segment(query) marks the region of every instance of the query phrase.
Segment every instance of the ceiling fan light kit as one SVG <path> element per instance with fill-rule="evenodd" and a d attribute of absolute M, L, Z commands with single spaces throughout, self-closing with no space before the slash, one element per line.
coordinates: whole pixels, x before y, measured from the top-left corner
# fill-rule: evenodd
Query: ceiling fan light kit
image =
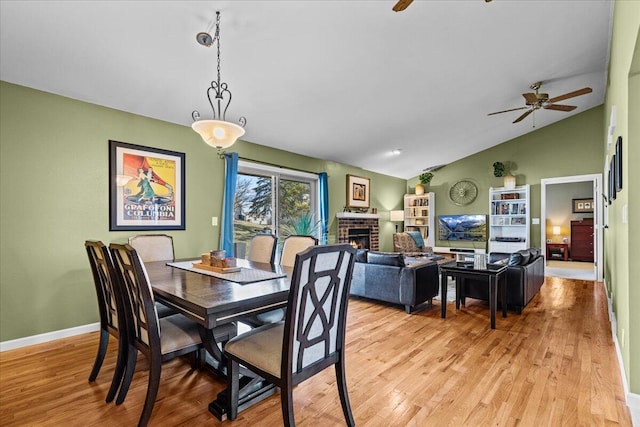
<path fill-rule="evenodd" d="M 534 93 L 526 93 L 522 94 L 525 99 L 525 107 L 516 108 L 490 113 L 487 115 L 493 115 L 520 110 L 527 110 L 522 115 L 515 119 L 512 123 L 517 123 L 521 121 L 529 115 L 540 109 L 547 109 L 557 111 L 562 111 L 567 112 L 575 110 L 578 107 L 570 105 L 554 104 L 557 102 L 593 92 L 591 88 L 587 87 L 574 91 L 553 98 L 549 98 L 549 93 L 540 93 L 539 90 L 543 83 L 539 81 L 530 85 L 530 89 L 534 90 Z M 535 116 L 534 118 L 534 128 L 535 126 Z"/>
<path fill-rule="evenodd" d="M 217 42 L 217 80 L 212 81 L 210 86 L 207 90 L 207 96 L 213 112 L 213 120 L 200 120 L 200 114 L 197 110 L 192 112 L 192 117 L 194 121 L 191 128 L 200 135 L 204 142 L 211 146 L 220 150 L 227 148 L 234 144 L 237 140 L 245 134 L 244 126 L 246 125 L 246 118 L 240 117 L 239 121 L 240 125 L 226 121 L 225 116 L 231 100 L 231 93 L 226 82 L 221 82 L 220 51 L 220 12 L 217 10 L 215 32 L 213 38 L 208 32 L 201 32 L 196 35 L 197 42 L 203 46 L 208 47 Z"/>

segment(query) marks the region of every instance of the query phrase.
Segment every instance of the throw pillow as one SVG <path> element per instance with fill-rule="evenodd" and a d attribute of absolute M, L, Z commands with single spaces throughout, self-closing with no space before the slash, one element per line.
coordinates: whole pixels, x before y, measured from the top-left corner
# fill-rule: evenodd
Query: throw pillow
<path fill-rule="evenodd" d="M 356 253 L 355 260 L 355 262 L 359 262 L 366 263 L 367 261 L 367 254 L 368 250 L 364 249 L 358 249 Z"/>
<path fill-rule="evenodd" d="M 508 266 L 516 266 L 523 265 L 522 260 L 523 262 L 523 258 L 521 253 L 517 252 L 513 253 L 509 256 Z"/>

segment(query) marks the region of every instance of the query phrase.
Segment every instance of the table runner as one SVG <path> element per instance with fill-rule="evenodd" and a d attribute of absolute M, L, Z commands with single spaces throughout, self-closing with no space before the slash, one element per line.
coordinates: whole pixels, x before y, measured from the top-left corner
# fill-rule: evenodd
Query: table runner
<path fill-rule="evenodd" d="M 190 260 L 192 261 L 175 262 L 167 263 L 167 265 L 176 268 L 201 274 L 208 275 L 225 280 L 232 281 L 237 283 L 244 284 L 273 279 L 277 278 L 286 277 L 286 273 L 278 273 L 262 270 L 243 267 L 238 272 L 222 273 L 196 268 L 193 265 L 194 262 L 199 262 L 199 260 Z"/>

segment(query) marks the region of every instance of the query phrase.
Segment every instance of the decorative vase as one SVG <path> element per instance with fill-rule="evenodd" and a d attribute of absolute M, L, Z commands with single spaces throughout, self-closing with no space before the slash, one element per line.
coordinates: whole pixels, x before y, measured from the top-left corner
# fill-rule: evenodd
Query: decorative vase
<path fill-rule="evenodd" d="M 514 189 L 516 185 L 516 177 L 512 175 L 508 174 L 509 175 L 505 175 L 503 179 L 504 183 L 504 188 L 509 189 Z"/>
<path fill-rule="evenodd" d="M 417 184 L 415 188 L 415 194 L 418 195 L 423 195 L 425 191 L 425 188 L 423 184 Z"/>

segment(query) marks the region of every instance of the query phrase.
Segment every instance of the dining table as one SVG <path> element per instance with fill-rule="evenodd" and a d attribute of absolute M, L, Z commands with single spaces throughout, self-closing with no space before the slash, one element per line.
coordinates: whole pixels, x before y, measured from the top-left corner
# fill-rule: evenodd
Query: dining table
<path fill-rule="evenodd" d="M 226 379 L 226 359 L 222 348 L 224 344 L 215 336 L 214 329 L 218 326 L 241 321 L 244 317 L 286 307 L 292 269 L 277 265 L 257 263 L 242 259 L 236 260 L 237 265 L 245 273 L 223 274 L 216 274 L 206 270 L 192 267 L 201 261 L 196 259 L 176 262 L 147 262 L 145 265 L 155 299 L 198 323 L 203 344 L 213 360 L 213 367 L 218 374 Z M 246 370 L 242 371 L 239 411 L 275 393 L 275 387 Z M 209 411 L 220 420 L 226 419 L 227 409 L 226 388 L 209 405 Z"/>

